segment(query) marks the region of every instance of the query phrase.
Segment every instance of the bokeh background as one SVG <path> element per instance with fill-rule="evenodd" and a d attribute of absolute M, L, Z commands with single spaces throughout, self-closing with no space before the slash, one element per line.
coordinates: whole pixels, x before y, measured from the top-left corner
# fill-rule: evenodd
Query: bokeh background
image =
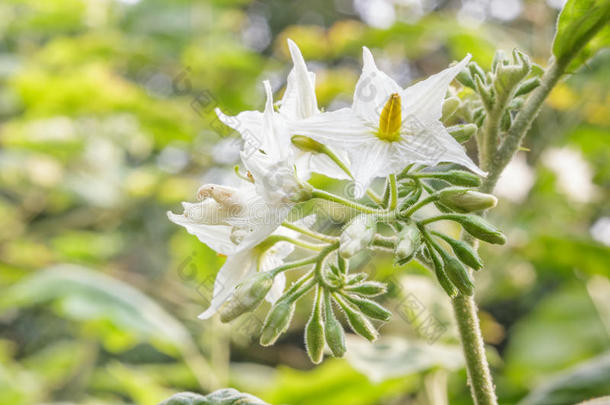
<path fill-rule="evenodd" d="M 230 325 L 195 318 L 207 306 L 214 276 L 224 260 L 166 218 L 166 210 L 180 211 L 180 201 L 192 200 L 199 185 L 230 177 L 238 156 L 239 138 L 215 119 L 214 106 L 232 114 L 244 109 L 260 109 L 263 103 L 262 79 L 270 79 L 279 95 L 290 67 L 285 38 L 297 41 L 316 76 L 319 103 L 330 110 L 348 104 L 359 73 L 362 44 L 371 48 L 381 67 L 403 85 L 436 72 L 469 52 L 482 67 L 489 68 L 495 49 L 527 51 L 536 63 L 546 66 L 560 0 L 314 0 L 310 1 L 130 0 L 3 0 L 0 4 L 0 404 L 76 403 L 81 404 L 155 404 L 179 390 L 204 392 L 228 385 L 256 395 L 273 404 L 471 404 L 457 339 L 447 301 L 426 270 L 415 263 L 395 268 L 383 254 L 361 262 L 375 277 L 391 281 L 392 289 L 383 301 L 396 315 L 380 330 L 385 337 L 374 347 L 350 338 L 347 359 L 328 359 L 313 368 L 305 354 L 301 335 L 309 307 L 302 304 L 288 333 L 273 347 L 261 348 L 256 339 L 257 313 Z M 487 268 L 476 275 L 482 325 L 501 404 L 567 404 L 610 393 L 610 141 L 610 52 L 603 52 L 554 90 L 517 156 L 496 188 L 500 203 L 490 216 L 510 237 L 507 246 L 481 247 Z M 318 186 L 342 187 L 319 175 L 314 180 Z"/>

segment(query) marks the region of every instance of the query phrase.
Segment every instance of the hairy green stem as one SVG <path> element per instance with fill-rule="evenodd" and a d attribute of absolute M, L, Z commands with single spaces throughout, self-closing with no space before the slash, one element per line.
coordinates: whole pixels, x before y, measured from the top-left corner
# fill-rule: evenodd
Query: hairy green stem
<path fill-rule="evenodd" d="M 594 35 L 606 24 L 603 18 L 574 48 L 571 53 L 559 60 L 553 61 L 542 76 L 540 86 L 535 89 L 517 115 L 505 139 L 498 149 L 494 151 L 493 156 L 485 156 L 489 160 L 488 175 L 479 188 L 482 192 L 491 193 L 504 169 L 518 150 L 523 139 L 540 110 L 543 103 L 546 98 L 565 72 L 571 61 Z M 452 304 L 460 333 L 472 395 L 475 405 L 497 405 L 497 400 L 491 375 L 484 351 L 484 344 L 480 329 L 476 305 L 473 296 L 464 296 L 460 295 L 452 299 Z M 478 144 L 479 148 L 487 145 Z"/>
<path fill-rule="evenodd" d="M 306 228 L 301 227 L 295 224 L 286 221 L 282 223 L 283 227 L 290 229 L 312 238 L 320 240 L 325 242 L 332 243 L 337 242 L 338 238 L 312 231 Z"/>
<path fill-rule="evenodd" d="M 367 206 L 344 198 L 331 193 L 329 193 L 323 190 L 315 189 L 312 193 L 312 198 L 318 198 L 323 199 L 341 204 L 350 208 L 360 211 L 364 213 L 378 215 L 387 215 L 388 211 Z"/>
<path fill-rule="evenodd" d="M 460 335 L 465 358 L 471 392 L 475 405 L 493 405 L 497 404 L 497 400 L 488 363 L 486 359 L 483 339 L 481 335 L 476 305 L 472 296 L 467 296 L 459 295 L 452 299 L 452 304 Z"/>

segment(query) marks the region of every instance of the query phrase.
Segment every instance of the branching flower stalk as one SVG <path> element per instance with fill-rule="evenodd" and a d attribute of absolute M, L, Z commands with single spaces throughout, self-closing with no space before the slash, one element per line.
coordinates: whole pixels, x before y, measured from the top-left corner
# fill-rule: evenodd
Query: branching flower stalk
<path fill-rule="evenodd" d="M 183 214 L 168 213 L 168 217 L 227 258 L 216 278 L 212 303 L 200 317 L 204 320 L 218 313 L 224 323 L 257 309 L 265 299 L 271 304 L 261 330 L 260 344 L 272 346 L 290 325 L 298 300 L 311 294 L 314 306 L 304 331 L 306 351 L 314 364 L 323 361 L 326 346 L 333 357 L 345 354 L 345 332 L 340 320 L 344 319 L 351 331 L 372 342 L 378 337 L 376 323 L 388 321 L 392 314 L 372 298 L 385 294 L 388 287 L 349 267 L 352 259 L 367 250 L 391 251 L 398 266 L 417 259 L 429 268 L 452 301 L 462 342 L 473 400 L 478 405 L 493 405 L 497 402 L 476 314 L 473 271 L 484 267 L 473 242 L 506 243 L 506 237 L 479 214 L 496 206 L 497 199 L 489 193 L 520 144 L 544 100 L 570 64 L 571 57 L 561 57 L 539 78 L 526 55 L 514 50 L 511 60 L 499 52 L 488 74 L 467 56 L 462 61 L 404 90 L 376 66 L 370 50 L 363 48 L 363 72 L 356 86 L 352 107 L 323 113 L 317 106 L 313 73 L 309 71 L 297 46 L 289 39 L 288 46 L 294 63 L 283 97 L 276 110 L 270 83 L 264 82 L 267 98 L 264 111 L 245 111 L 232 118 L 217 111 L 222 122 L 239 131 L 245 143 L 241 155 L 245 176 L 237 168 L 238 188 L 212 184 L 201 186 L 196 203 L 184 203 Z M 307 183 L 312 172 L 349 182 L 354 192 L 343 195 L 319 189 Z M 469 158 L 461 144 L 475 134 L 483 171 Z M 453 221 L 463 228 L 464 240 L 452 239 L 437 226 L 440 221 Z M 455 76 L 462 85 L 475 90 L 462 97 L 445 98 Z M 302 271 L 302 275 L 286 289 L 286 274 Z M 381 197 L 376 193 L 374 179 L 386 179 Z M 303 215 L 304 206 L 314 207 L 313 215 Z"/>

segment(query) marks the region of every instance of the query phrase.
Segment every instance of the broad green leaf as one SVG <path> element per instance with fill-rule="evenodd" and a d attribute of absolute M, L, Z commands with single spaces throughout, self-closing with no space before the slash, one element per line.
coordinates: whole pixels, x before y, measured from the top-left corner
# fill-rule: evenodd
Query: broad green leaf
<path fill-rule="evenodd" d="M 449 370 L 455 370 L 463 367 L 463 355 L 460 347 L 456 345 L 451 346 L 438 344 L 429 344 L 423 341 L 416 341 L 395 337 L 384 337 L 372 344 L 349 334 L 347 341 L 347 348 L 346 359 L 354 368 L 367 376 L 371 381 L 376 382 L 426 371 L 432 368 L 438 367 Z"/>
<path fill-rule="evenodd" d="M 348 362 L 343 359 L 327 359 L 319 366 L 311 370 L 306 371 L 290 369 L 286 367 L 279 367 L 273 389 L 259 395 L 272 404 L 311 405 L 335 405 L 339 404 L 360 405 L 376 405 L 382 403 L 392 403 L 393 399 L 404 398 L 405 394 L 416 391 L 419 386 L 419 376 L 410 376 L 391 379 L 378 383 L 373 383 L 364 375 L 350 366 Z"/>
<path fill-rule="evenodd" d="M 568 70 L 576 69 L 599 50 L 610 45 L 610 27 L 608 23 L 610 19 L 610 0 L 568 0 L 558 17 L 557 28 L 552 48 L 555 59 L 560 60 L 574 56 L 569 66 Z M 573 55 L 577 50 L 584 46 L 577 55 Z"/>
<path fill-rule="evenodd" d="M 249 394 L 242 393 L 234 389 L 222 389 L 205 396 L 189 392 L 180 393 L 175 395 L 164 401 L 160 405 L 268 405 L 267 403 Z"/>
<path fill-rule="evenodd" d="M 173 351 L 184 346 L 192 347 L 192 342 L 189 334 L 182 324 L 147 296 L 125 283 L 89 269 L 73 265 L 59 265 L 38 272 L 11 287 L 0 299 L 0 309 L 26 307 L 51 302 L 56 303 L 53 307 L 62 315 L 79 322 L 90 322 L 98 326 L 109 324 L 120 331 L 128 331 L 135 339 L 157 343 L 163 349 Z"/>
<path fill-rule="evenodd" d="M 584 286 L 574 283 L 551 294 L 540 301 L 532 312 L 512 326 L 511 335 L 505 353 L 506 375 L 513 383 L 528 389 L 535 387 L 544 382 L 548 375 L 568 368 L 610 349 L 608 334 Z"/>
<path fill-rule="evenodd" d="M 599 396 L 605 395 L 610 393 L 610 387 L 608 383 L 610 380 L 610 352 L 578 365 L 556 376 L 546 383 L 543 384 L 534 390 L 525 398 L 518 405 L 568 405 Z M 606 397 L 605 401 L 589 401 L 583 402 L 588 405 L 601 404 L 608 404 L 609 397 Z"/>

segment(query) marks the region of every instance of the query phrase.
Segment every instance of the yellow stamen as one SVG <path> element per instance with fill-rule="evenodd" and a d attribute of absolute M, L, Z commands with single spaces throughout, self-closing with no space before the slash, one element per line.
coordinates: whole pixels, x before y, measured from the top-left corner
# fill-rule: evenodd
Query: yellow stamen
<path fill-rule="evenodd" d="M 394 142 L 400 140 L 401 116 L 401 101 L 399 93 L 393 93 L 389 98 L 382 110 L 379 120 L 379 129 L 376 133 L 377 137 L 384 141 Z"/>

